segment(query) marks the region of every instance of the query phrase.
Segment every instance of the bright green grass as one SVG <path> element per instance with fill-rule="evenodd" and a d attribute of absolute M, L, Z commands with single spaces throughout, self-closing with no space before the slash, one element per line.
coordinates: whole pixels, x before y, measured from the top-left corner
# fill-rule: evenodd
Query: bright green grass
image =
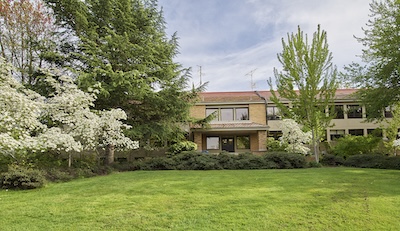
<path fill-rule="evenodd" d="M 51 184 L 44 188 L 30 191 L 0 191 L 0 230 L 400 230 L 400 171 L 388 170 L 341 168 L 285 170 L 199 171 L 141 171 L 113 174 L 108 176 L 77 180 L 69 183 Z"/>

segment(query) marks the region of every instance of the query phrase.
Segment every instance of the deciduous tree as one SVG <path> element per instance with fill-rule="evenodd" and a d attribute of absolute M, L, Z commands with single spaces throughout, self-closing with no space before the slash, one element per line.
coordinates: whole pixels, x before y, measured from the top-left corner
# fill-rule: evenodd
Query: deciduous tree
<path fill-rule="evenodd" d="M 379 1 L 373 0 L 370 6 L 370 19 L 364 29 L 364 37 L 356 39 L 365 46 L 362 54 L 363 64 L 353 63 L 347 67 L 348 71 L 344 74 L 353 84 L 359 88 L 358 95 L 366 107 L 368 119 L 382 119 L 384 114 L 383 111 L 386 107 L 396 105 L 400 99 L 400 1 L 396 0 L 387 0 Z"/>
<path fill-rule="evenodd" d="M 327 35 L 325 31 L 321 30 L 319 25 L 317 30 L 313 35 L 313 37 L 310 44 L 306 34 L 305 38 L 299 26 L 297 33 L 288 34 L 286 41 L 282 38 L 283 51 L 278 55 L 278 59 L 282 65 L 283 71 L 274 70 L 277 91 L 273 90 L 273 83 L 271 79 L 269 80 L 272 96 L 270 99 L 279 107 L 283 115 L 294 120 L 312 132 L 312 141 L 316 162 L 319 162 L 319 150 L 318 145 L 322 135 L 325 130 L 329 125 L 335 111 L 331 108 L 337 87 L 337 72 L 336 68 L 332 63 L 332 55 L 328 48 Z M 282 103 L 281 99 L 286 99 L 290 101 L 292 105 L 290 108 Z"/>

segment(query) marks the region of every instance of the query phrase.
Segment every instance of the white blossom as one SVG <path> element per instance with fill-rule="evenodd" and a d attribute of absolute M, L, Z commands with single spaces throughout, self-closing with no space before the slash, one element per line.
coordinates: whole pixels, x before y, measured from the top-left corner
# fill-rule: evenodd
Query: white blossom
<path fill-rule="evenodd" d="M 280 124 L 280 128 L 282 129 L 282 137 L 280 137 L 280 141 L 282 145 L 284 143 L 288 145 L 286 149 L 284 149 L 288 152 L 307 154 L 310 150 L 310 148 L 305 144 L 307 144 L 312 140 L 312 136 L 311 132 L 303 132 L 300 126 L 294 120 L 290 119 L 283 119 Z"/>
<path fill-rule="evenodd" d="M 91 108 L 96 100 L 95 91 L 88 93 L 82 91 L 76 86 L 71 78 L 67 76 L 60 76 L 56 78 L 48 72 L 45 81 L 55 90 L 49 97 L 45 98 L 35 92 L 25 88 L 13 78 L 11 73 L 12 67 L 1 59 L 0 60 L 0 151 L 4 153 L 13 155 L 27 150 L 36 151 L 56 150 L 69 152 L 74 151 L 79 152 L 83 150 L 91 150 L 111 144 L 116 147 L 127 148 L 137 148 L 137 144 L 123 134 L 123 129 L 128 129 L 131 127 L 121 122 L 127 119 L 125 112 L 120 109 L 116 109 L 100 111 L 92 110 Z"/>

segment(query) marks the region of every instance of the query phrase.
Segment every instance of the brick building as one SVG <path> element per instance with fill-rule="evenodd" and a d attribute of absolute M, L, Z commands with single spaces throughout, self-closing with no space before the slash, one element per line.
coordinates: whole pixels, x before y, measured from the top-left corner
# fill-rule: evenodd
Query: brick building
<path fill-rule="evenodd" d="M 212 153 L 217 153 L 224 151 L 237 153 L 244 152 L 262 153 L 266 151 L 266 141 L 267 137 L 273 137 L 277 139 L 281 134 L 279 126 L 281 118 L 279 110 L 269 99 L 272 94 L 268 91 L 245 91 L 241 92 L 206 92 L 200 93 L 198 102 L 191 109 L 191 116 L 195 118 L 202 119 L 214 112 L 216 116 L 206 129 L 196 126 L 191 126 L 191 138 L 197 145 L 199 151 L 206 151 Z M 353 89 L 338 89 L 334 100 L 336 115 L 326 133 L 326 140 L 330 141 L 346 134 L 357 135 L 366 135 L 372 132 L 381 126 L 381 124 L 365 122 L 366 113 L 365 108 L 350 95 L 356 91 Z M 283 99 L 281 101 L 291 107 L 290 101 Z M 390 119 L 391 114 L 388 109 L 384 115 Z"/>

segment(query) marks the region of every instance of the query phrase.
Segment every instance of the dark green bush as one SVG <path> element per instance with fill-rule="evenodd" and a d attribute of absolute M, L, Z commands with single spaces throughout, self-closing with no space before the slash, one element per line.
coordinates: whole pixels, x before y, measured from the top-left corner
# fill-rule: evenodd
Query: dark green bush
<path fill-rule="evenodd" d="M 391 169 L 396 169 L 400 170 L 400 157 L 396 156 L 387 156 L 376 154 L 371 154 L 367 155 L 355 155 L 348 158 L 346 160 L 344 163 L 345 166 L 353 167 L 366 168 L 370 168 Z"/>
<path fill-rule="evenodd" d="M 320 163 L 326 166 L 339 166 L 343 165 L 345 160 L 344 159 L 342 156 L 337 156 L 330 154 L 326 154 L 321 158 Z"/>
<path fill-rule="evenodd" d="M 306 159 L 303 155 L 299 154 L 288 153 L 280 152 L 275 152 L 273 153 L 268 153 L 264 155 L 264 159 L 265 161 L 272 162 L 276 163 L 277 167 L 277 168 L 281 169 L 302 168 L 303 168 L 307 167 L 307 163 Z"/>
<path fill-rule="evenodd" d="M 195 152 L 184 152 L 177 155 L 172 158 L 174 161 L 176 165 L 176 169 L 181 170 L 210 170 L 223 169 L 220 165 L 218 160 L 218 156 L 211 154 L 207 154 Z"/>
<path fill-rule="evenodd" d="M 9 166 L 8 171 L 1 174 L 0 180 L 2 188 L 7 189 L 23 189 L 21 190 L 40 188 L 45 184 L 45 180 L 44 173 L 39 170 L 28 168 L 20 166 Z"/>
<path fill-rule="evenodd" d="M 322 167 L 322 164 L 315 161 L 312 161 L 308 163 L 308 167 L 313 168 L 318 168 Z"/>
<path fill-rule="evenodd" d="M 45 170 L 45 176 L 48 181 L 55 182 L 66 182 L 71 180 L 75 178 L 75 177 L 70 171 L 59 168 L 51 168 Z"/>

